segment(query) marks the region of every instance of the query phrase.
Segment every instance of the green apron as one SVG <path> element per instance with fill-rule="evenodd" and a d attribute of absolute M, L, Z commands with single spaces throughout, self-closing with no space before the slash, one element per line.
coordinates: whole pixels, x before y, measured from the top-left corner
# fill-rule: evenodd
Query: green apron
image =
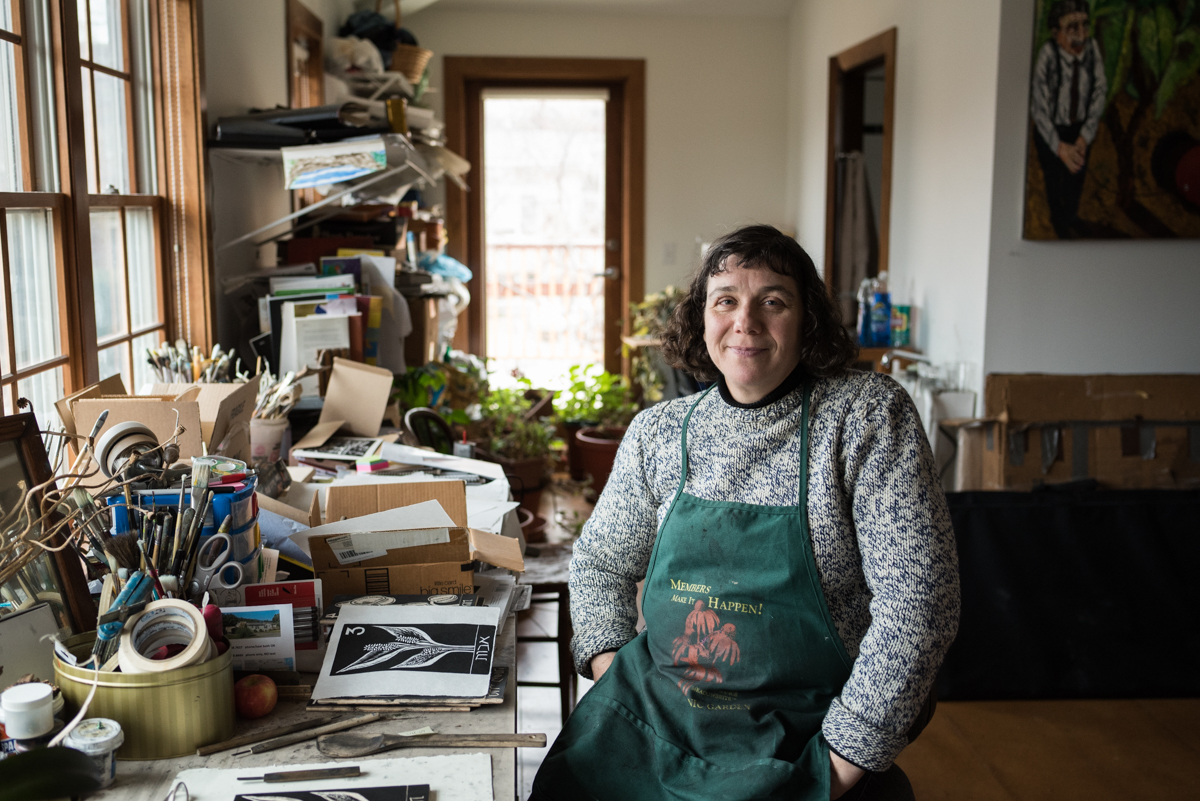
<path fill-rule="evenodd" d="M 532 798 L 544 801 L 588 798 L 604 801 L 798 799 L 829 799 L 829 748 L 820 732 L 823 718 L 849 676 L 852 663 L 829 616 L 811 548 L 806 512 L 809 388 L 805 386 L 802 413 L 799 499 L 796 506 L 780 507 L 704 500 L 683 492 L 688 473 L 687 426 L 698 400 L 683 421 L 681 482 L 652 551 L 643 593 L 644 631 L 618 651 L 609 669 L 582 699 L 544 761 L 535 780 Z"/>

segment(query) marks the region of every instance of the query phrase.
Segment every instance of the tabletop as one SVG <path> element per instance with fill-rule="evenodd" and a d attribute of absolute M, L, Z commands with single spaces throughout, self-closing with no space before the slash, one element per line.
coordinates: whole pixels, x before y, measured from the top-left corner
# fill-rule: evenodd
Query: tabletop
<path fill-rule="evenodd" d="M 320 753 L 315 739 L 269 752 L 234 757 L 235 748 L 204 757 L 194 755 L 162 760 L 118 761 L 114 786 L 91 797 L 97 801 L 163 801 L 172 787 L 174 778 L 180 771 L 197 768 L 246 768 L 249 775 L 267 766 L 292 766 L 330 762 L 331 758 Z M 510 677 L 502 704 L 485 705 L 468 712 L 402 712 L 387 720 L 382 720 L 349 730 L 356 735 L 403 732 L 428 726 L 439 734 L 510 734 L 516 732 L 516 649 L 515 616 L 509 615 L 500 637 L 494 664 L 509 667 Z M 514 748 L 477 748 L 451 749 L 403 748 L 368 757 L 343 760 L 344 764 L 367 766 L 372 759 L 478 753 L 491 755 L 493 790 L 495 801 L 514 801 L 516 794 L 516 758 Z M 235 736 L 286 726 L 311 717 L 304 702 L 280 702 L 267 722 L 238 720 Z"/>

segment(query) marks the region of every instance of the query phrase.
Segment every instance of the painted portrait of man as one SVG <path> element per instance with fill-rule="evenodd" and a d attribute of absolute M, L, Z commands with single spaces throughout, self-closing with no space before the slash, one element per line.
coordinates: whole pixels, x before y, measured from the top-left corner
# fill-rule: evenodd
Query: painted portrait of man
<path fill-rule="evenodd" d="M 1033 240 L 1200 237 L 1200 4 L 1187 0 L 1037 0 L 1031 63 L 1024 237 Z"/>

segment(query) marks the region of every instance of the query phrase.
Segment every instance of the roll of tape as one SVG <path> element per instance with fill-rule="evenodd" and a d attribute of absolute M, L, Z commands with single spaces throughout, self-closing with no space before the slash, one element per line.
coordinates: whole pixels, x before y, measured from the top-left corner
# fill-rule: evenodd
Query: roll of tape
<path fill-rule="evenodd" d="M 149 604 L 144 611 L 129 620 L 122 631 L 118 655 L 121 671 L 128 674 L 165 672 L 203 662 L 212 657 L 212 646 L 201 612 L 189 603 L 175 599 L 163 599 Z M 181 652 L 165 660 L 154 660 L 147 657 L 162 646 L 175 644 L 186 646 Z"/>

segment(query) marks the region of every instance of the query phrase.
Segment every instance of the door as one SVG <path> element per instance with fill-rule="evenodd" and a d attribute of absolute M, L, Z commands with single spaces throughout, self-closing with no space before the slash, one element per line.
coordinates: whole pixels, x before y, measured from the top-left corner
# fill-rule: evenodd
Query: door
<path fill-rule="evenodd" d="M 627 332 L 628 304 L 642 299 L 644 251 L 644 61 L 634 60 L 445 57 L 447 145 L 472 161 L 467 192 L 447 186 L 449 252 L 472 268 L 471 302 L 454 344 L 473 353 L 497 359 L 497 368 L 518 368 L 537 383 L 550 382 L 572 364 L 597 362 L 613 373 L 628 371 L 621 352 L 621 335 Z"/>

